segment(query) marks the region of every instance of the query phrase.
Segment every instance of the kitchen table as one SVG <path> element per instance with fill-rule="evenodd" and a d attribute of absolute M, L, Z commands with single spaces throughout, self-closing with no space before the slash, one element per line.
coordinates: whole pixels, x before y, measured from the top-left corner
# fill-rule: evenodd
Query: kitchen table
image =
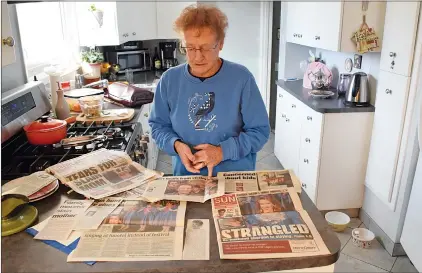
<path fill-rule="evenodd" d="M 203 203 L 188 203 L 186 213 L 186 219 L 210 219 L 210 260 L 204 261 L 182 261 L 132 262 L 99 262 L 91 266 L 83 263 L 68 263 L 66 254 L 38 240 L 34 240 L 32 236 L 24 232 L 2 238 L 2 272 L 237 272 L 241 273 L 252 272 L 282 271 L 286 270 L 296 272 L 333 272 L 335 263 L 338 258 L 340 250 L 340 241 L 327 225 L 322 215 L 317 209 L 304 191 L 300 195 L 304 210 L 308 212 L 322 238 L 330 251 L 330 255 L 308 257 L 277 259 L 239 260 L 220 260 L 214 224 L 212 218 L 210 201 Z M 65 194 L 69 189 L 62 185 L 59 190 L 51 196 L 34 204 L 39 212 L 39 221 L 43 221 L 53 213 L 65 199 L 82 199 L 83 197 L 77 193 Z"/>

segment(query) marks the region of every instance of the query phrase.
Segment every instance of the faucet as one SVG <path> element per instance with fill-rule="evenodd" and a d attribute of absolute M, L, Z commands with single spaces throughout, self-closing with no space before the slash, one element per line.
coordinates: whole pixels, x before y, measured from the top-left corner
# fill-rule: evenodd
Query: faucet
<path fill-rule="evenodd" d="M 102 79 L 104 80 L 98 80 L 100 81 L 93 82 L 89 84 L 82 86 L 82 88 L 85 88 L 97 86 L 101 86 L 103 88 L 108 88 L 108 85 L 109 83 L 107 79 Z"/>

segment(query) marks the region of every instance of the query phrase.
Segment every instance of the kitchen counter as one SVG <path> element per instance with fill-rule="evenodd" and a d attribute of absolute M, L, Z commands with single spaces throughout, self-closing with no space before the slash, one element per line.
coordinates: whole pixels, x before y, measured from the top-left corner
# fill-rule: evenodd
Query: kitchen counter
<path fill-rule="evenodd" d="M 308 93 L 310 89 L 303 88 L 303 80 L 291 81 L 277 80 L 276 84 L 282 88 L 296 98 L 314 110 L 321 113 L 344 113 L 367 112 L 375 112 L 375 107 L 371 105 L 367 107 L 353 107 L 344 105 L 344 97 L 339 97 L 336 94 L 334 97 L 326 99 L 316 99 L 311 97 Z M 336 90 L 331 90 L 336 93 Z"/>
<path fill-rule="evenodd" d="M 340 247 L 340 242 L 334 232 L 330 230 L 321 214 L 303 191 L 300 198 L 304 208 L 306 209 L 330 252 L 330 255 L 308 257 L 276 259 L 242 260 L 220 260 L 214 224 L 212 218 L 210 201 L 203 203 L 188 203 L 186 213 L 186 219 L 192 219 L 203 218 L 210 219 L 210 261 L 173 261 L 141 262 L 99 262 L 91 266 L 81 263 L 66 263 L 67 255 L 56 249 L 38 240 L 34 240 L 32 236 L 24 232 L 2 238 L 2 272 L 9 272 L 237 272 L 241 273 L 252 272 L 259 272 L 307 268 L 327 266 L 335 263 L 339 257 Z M 43 221 L 51 215 L 63 201 L 70 198 L 75 199 L 83 199 L 78 193 L 66 194 L 67 188 L 61 185 L 58 191 L 51 196 L 34 204 L 39 212 L 39 220 Z"/>

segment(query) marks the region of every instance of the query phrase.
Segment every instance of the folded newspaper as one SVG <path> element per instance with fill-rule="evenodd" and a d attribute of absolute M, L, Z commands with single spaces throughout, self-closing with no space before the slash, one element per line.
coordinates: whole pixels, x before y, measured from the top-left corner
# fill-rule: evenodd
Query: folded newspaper
<path fill-rule="evenodd" d="M 170 200 L 197 202 L 203 203 L 210 199 L 224 194 L 224 181 L 202 176 L 171 176 L 160 178 L 149 183 L 142 197 L 151 202 L 165 199 Z"/>
<path fill-rule="evenodd" d="M 254 259 L 300 257 L 330 254 L 328 250 L 307 212 L 303 209 L 297 193 L 291 187 L 286 189 L 228 194 L 212 199 L 213 214 L 217 235 L 218 246 L 221 259 Z"/>
<path fill-rule="evenodd" d="M 273 171 L 248 171 L 226 172 L 219 172 L 217 175 L 218 180 L 222 180 L 225 181 L 225 189 L 226 193 L 241 192 L 246 192 L 263 190 L 280 189 L 286 188 L 290 187 L 295 189 L 299 194 L 301 191 L 301 183 L 292 170 L 275 170 Z"/>
<path fill-rule="evenodd" d="M 2 186 L 2 195 L 7 194 L 22 194 L 28 197 L 37 192 L 46 186 L 52 183 L 57 180 L 57 178 L 43 171 L 39 171 L 27 176 L 21 177 L 11 181 L 7 183 Z"/>
<path fill-rule="evenodd" d="M 77 247 L 68 257 L 67 262 L 92 261 L 146 261 L 169 260 L 181 260 L 183 251 L 184 221 L 186 206 L 186 202 L 170 200 L 164 200 L 152 203 L 139 200 L 124 200 L 103 222 L 97 230 L 85 231 L 82 235 Z"/>
<path fill-rule="evenodd" d="M 137 163 L 132 161 L 130 157 L 124 152 L 104 149 L 101 149 L 63 162 L 50 167 L 46 171 L 52 174 L 56 177 L 64 184 L 88 198 L 99 199 L 120 193 L 138 187 L 147 182 L 151 179 L 161 177 L 162 173 L 147 169 Z"/>

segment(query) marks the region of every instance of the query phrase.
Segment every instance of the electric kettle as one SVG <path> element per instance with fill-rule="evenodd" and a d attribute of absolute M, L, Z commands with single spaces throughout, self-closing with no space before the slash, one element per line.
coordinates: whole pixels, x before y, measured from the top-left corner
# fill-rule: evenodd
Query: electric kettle
<path fill-rule="evenodd" d="M 350 82 L 349 87 L 346 93 L 344 104 L 350 106 L 370 106 L 370 92 L 369 88 L 368 75 L 363 72 L 358 72 L 353 74 Z"/>

